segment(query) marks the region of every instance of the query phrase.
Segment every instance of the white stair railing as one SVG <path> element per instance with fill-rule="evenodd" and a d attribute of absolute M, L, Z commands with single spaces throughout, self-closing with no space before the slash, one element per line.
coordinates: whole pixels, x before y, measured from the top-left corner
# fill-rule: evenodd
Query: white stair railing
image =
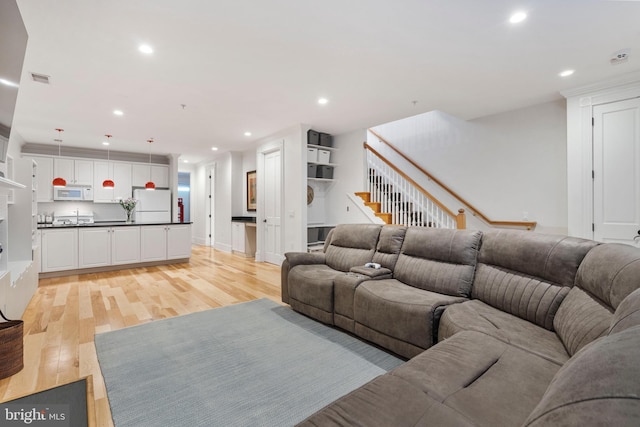
<path fill-rule="evenodd" d="M 378 202 L 381 206 L 381 212 L 391 214 L 391 224 L 410 226 L 420 226 L 456 229 L 461 227 L 456 215 L 430 196 L 425 190 L 421 188 L 414 182 L 409 180 L 369 148 L 366 152 L 368 169 L 367 190 L 371 195 L 371 202 Z"/>

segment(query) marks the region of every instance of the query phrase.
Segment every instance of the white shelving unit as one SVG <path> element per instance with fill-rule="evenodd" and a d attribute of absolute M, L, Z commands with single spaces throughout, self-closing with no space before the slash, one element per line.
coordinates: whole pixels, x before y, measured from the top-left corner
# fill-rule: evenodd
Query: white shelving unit
<path fill-rule="evenodd" d="M 324 241 L 329 230 L 335 226 L 326 222 L 328 207 L 325 202 L 327 192 L 336 181 L 334 177 L 330 178 L 325 178 L 314 176 L 307 176 L 308 195 L 307 212 L 307 249 L 309 252 L 320 251 L 323 249 Z M 307 169 L 316 169 L 325 166 L 333 168 L 333 172 L 335 175 L 335 168 L 339 166 L 336 160 L 338 149 L 331 146 L 310 144 L 307 144 Z M 320 151 L 325 152 L 320 155 Z"/>

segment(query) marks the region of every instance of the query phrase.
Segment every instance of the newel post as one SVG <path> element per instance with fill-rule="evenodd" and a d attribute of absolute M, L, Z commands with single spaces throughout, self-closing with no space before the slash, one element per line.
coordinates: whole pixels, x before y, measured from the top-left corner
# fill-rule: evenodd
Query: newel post
<path fill-rule="evenodd" d="M 456 225 L 457 229 L 466 229 L 466 215 L 464 209 L 463 210 L 462 208 L 458 210 L 458 214 L 456 216 Z"/>

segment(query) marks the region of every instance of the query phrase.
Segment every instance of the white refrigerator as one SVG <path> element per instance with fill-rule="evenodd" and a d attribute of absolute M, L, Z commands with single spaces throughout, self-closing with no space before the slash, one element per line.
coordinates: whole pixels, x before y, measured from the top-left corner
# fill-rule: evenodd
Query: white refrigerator
<path fill-rule="evenodd" d="M 158 189 L 153 191 L 142 189 L 135 189 L 133 192 L 133 197 L 138 200 L 134 213 L 134 221 L 141 223 L 167 223 L 171 222 L 171 191 Z"/>

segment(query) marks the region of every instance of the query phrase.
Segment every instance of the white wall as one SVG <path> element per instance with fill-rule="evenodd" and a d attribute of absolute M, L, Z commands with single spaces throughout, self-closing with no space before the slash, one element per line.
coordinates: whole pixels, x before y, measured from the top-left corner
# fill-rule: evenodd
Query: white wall
<path fill-rule="evenodd" d="M 344 134 L 333 136 L 334 147 L 338 149 L 334 152 L 335 158 L 331 161 L 338 164 L 334 169 L 334 176 L 335 182 L 328 187 L 326 198 L 326 223 L 330 224 L 353 223 L 361 223 L 369 221 L 347 195 L 366 190 L 365 175 L 366 167 L 363 144 L 367 138 L 367 132 L 364 128 Z"/>
<path fill-rule="evenodd" d="M 433 112 L 374 127 L 375 131 L 411 157 L 425 169 L 467 200 L 492 220 L 530 220 L 539 222 L 536 231 L 550 233 L 567 234 L 566 117 L 566 103 L 562 100 L 490 116 L 467 122 L 441 112 Z M 435 189 L 434 183 L 413 178 L 439 198 L 441 192 Z M 478 220 L 468 217 L 468 228 L 487 228 Z M 442 196 L 449 208 L 455 211 L 461 206 L 447 203 L 447 197 Z M 391 156 L 390 150 L 378 145 L 382 154 Z M 406 171 L 413 169 L 406 165 L 402 169 Z"/>

